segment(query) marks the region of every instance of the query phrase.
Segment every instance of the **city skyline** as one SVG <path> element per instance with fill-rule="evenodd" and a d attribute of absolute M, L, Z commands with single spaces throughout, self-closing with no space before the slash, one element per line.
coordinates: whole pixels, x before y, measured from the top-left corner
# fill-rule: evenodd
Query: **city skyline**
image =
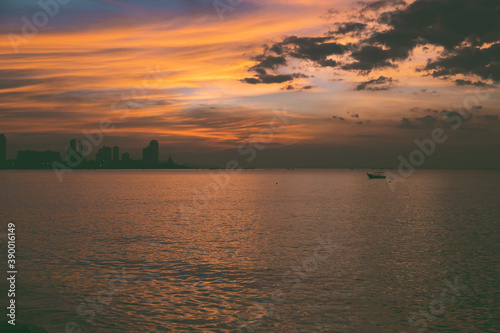
<path fill-rule="evenodd" d="M 151 140 L 146 148 L 143 149 L 143 154 L 142 159 L 131 159 L 129 152 L 123 152 L 120 156 L 120 147 L 117 146 L 109 147 L 105 145 L 94 147 L 89 142 L 75 139 L 69 139 L 69 145 L 65 148 L 66 154 L 63 158 L 60 151 L 24 149 L 16 152 L 16 157 L 12 159 L 4 159 L 8 145 L 7 135 L 0 133 L 0 169 L 4 168 L 11 169 L 52 169 L 56 170 L 62 166 L 77 169 L 108 168 L 126 169 L 149 168 L 155 167 L 162 168 L 186 168 L 185 166 L 176 164 L 173 160 L 170 153 L 165 161 L 159 159 L 159 145 L 157 140 Z"/>

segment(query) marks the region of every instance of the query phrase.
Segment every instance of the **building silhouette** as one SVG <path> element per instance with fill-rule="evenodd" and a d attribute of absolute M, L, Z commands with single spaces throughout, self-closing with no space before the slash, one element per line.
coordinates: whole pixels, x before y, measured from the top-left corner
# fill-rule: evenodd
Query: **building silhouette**
<path fill-rule="evenodd" d="M 77 153 L 77 143 L 76 139 L 71 139 L 70 142 L 69 146 L 67 146 L 66 151 L 66 161 L 69 161 L 70 157 L 70 156 L 78 154 Z"/>
<path fill-rule="evenodd" d="M 143 149 L 143 161 L 147 166 L 155 165 L 159 164 L 159 146 L 158 142 L 159 141 L 153 140 L 150 142 L 148 147 Z"/>
<path fill-rule="evenodd" d="M 60 163 L 62 161 L 60 152 L 46 151 L 36 151 L 27 150 L 23 151 L 18 151 L 16 162 L 16 167 L 23 169 L 48 169 L 52 168 L 52 163 L 56 162 Z"/>
<path fill-rule="evenodd" d="M 125 162 L 130 161 L 130 154 L 128 153 L 123 153 L 122 156 L 122 161 Z"/>
<path fill-rule="evenodd" d="M 170 154 L 169 153 L 169 157 L 166 163 L 167 168 L 168 167 L 171 167 L 176 165 L 172 158 Z"/>
<path fill-rule="evenodd" d="M 97 154 L 96 155 L 96 161 L 99 162 L 107 162 L 112 161 L 112 151 L 111 147 L 104 146 L 100 149 L 99 149 Z"/>
<path fill-rule="evenodd" d="M 73 154 L 77 152 L 76 144 L 77 145 L 76 139 L 72 139 L 70 140 L 70 144 L 67 148 L 67 155 L 66 160 L 68 160 L 68 156 L 70 156 L 73 152 Z"/>
<path fill-rule="evenodd" d="M 113 149 L 113 161 L 115 162 L 119 162 L 120 160 L 119 148 L 118 146 L 114 146 Z"/>
<path fill-rule="evenodd" d="M 0 168 L 5 168 L 7 163 L 6 152 L 6 138 L 5 134 L 0 134 Z"/>
<path fill-rule="evenodd" d="M 83 156 L 83 143 L 82 141 L 78 141 L 78 154 L 79 156 Z"/>

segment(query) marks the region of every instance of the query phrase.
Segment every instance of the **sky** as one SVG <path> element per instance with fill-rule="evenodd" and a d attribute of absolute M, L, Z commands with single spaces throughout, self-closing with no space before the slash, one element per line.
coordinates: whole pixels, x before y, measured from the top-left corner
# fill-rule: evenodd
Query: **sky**
<path fill-rule="evenodd" d="M 8 141 L 8 158 L 15 158 L 18 150 L 52 150 L 64 153 L 70 139 L 88 140 L 92 134 L 96 142 L 91 159 L 101 145 L 118 146 L 137 160 L 151 139 L 160 141 L 160 160 L 166 160 L 170 153 L 176 162 L 208 166 L 223 166 L 232 158 L 252 167 L 397 167 L 401 157 L 408 159 L 421 141 L 432 140 L 435 129 L 442 129 L 446 139 L 435 143 L 435 151 L 426 155 L 422 168 L 500 168 L 500 110 L 498 84 L 500 77 L 500 7 L 497 0 L 377 0 L 373 1 L 237 0 L 3 0 L 0 5 L 0 133 L 5 133 Z"/>

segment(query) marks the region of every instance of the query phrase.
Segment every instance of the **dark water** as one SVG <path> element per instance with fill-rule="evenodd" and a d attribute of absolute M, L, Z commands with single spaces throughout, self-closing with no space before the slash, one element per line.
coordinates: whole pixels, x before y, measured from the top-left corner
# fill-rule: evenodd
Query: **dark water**
<path fill-rule="evenodd" d="M 419 171 L 392 192 L 385 180 L 368 180 L 365 172 L 357 170 L 254 170 L 231 176 L 228 184 L 210 198 L 196 197 L 194 193 L 207 187 L 214 193 L 214 179 L 205 171 L 73 171 L 60 184 L 53 172 L 0 172 L 0 221 L 5 234 L 7 221 L 14 220 L 16 224 L 18 254 L 17 311 L 19 321 L 56 333 L 77 324 L 81 332 L 230 332 L 239 330 L 245 332 L 414 332 L 427 324 L 427 332 L 499 332 L 500 171 Z M 5 293 L 7 286 L 2 278 L 2 304 L 6 305 Z M 5 235 L 0 246 L 6 262 Z M 184 210 L 198 214 L 180 214 L 179 205 L 185 205 Z M 193 209 L 193 197 L 201 206 Z"/>

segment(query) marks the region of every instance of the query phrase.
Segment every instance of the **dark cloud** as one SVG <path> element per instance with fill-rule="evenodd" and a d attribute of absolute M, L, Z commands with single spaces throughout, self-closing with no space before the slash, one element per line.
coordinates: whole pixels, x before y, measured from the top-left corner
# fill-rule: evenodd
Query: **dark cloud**
<path fill-rule="evenodd" d="M 438 94 L 436 90 L 430 90 L 426 88 L 422 88 L 424 89 L 420 89 L 420 91 L 414 93 L 415 95 L 422 94 L 437 96 L 437 94 Z"/>
<path fill-rule="evenodd" d="M 415 119 L 420 122 L 421 122 L 423 126 L 428 127 L 432 127 L 438 120 L 439 119 L 430 115 L 426 115 L 428 116 L 417 118 Z"/>
<path fill-rule="evenodd" d="M 424 69 L 424 70 L 429 71 L 433 77 L 451 76 L 459 74 L 472 75 L 477 75 L 484 79 L 492 79 L 497 82 L 500 81 L 500 65 L 499 61 L 500 47 L 500 43 L 496 43 L 489 47 L 481 49 L 477 47 L 466 47 L 458 49 L 452 52 L 445 52 L 444 56 L 441 57 L 436 60 L 428 62 Z"/>
<path fill-rule="evenodd" d="M 414 123 L 410 120 L 406 118 L 402 118 L 401 123 L 397 125 L 398 128 L 405 129 L 419 129 L 423 127 L 419 125 Z"/>
<path fill-rule="evenodd" d="M 389 60 L 391 58 L 390 51 L 385 50 L 381 47 L 377 46 L 372 46 L 368 45 L 360 48 L 359 50 L 352 52 L 351 56 L 355 61 L 355 62 L 343 65 L 341 69 L 348 70 L 356 70 L 368 73 L 376 68 L 395 67 Z"/>
<path fill-rule="evenodd" d="M 428 108 L 423 110 L 426 112 L 431 113 L 435 113 L 435 114 L 439 113 L 439 111 L 435 109 L 430 109 Z"/>
<path fill-rule="evenodd" d="M 336 116 L 331 117 L 334 119 L 342 120 L 340 121 L 345 121 L 345 118 Z"/>
<path fill-rule="evenodd" d="M 459 46 L 465 41 L 475 46 L 480 46 L 484 43 L 496 42 L 499 38 L 498 1 L 494 0 L 417 0 L 402 10 L 393 14 L 389 23 L 392 29 L 376 36 L 373 40 L 382 43 L 391 48 L 393 56 L 403 56 L 408 53 L 417 45 L 431 44 L 444 47 L 450 51 Z"/>
<path fill-rule="evenodd" d="M 460 119 L 460 122 L 466 122 L 470 121 L 473 117 L 474 116 L 470 113 L 465 112 L 459 113 L 461 112 L 455 111 L 444 110 L 441 112 L 446 123 L 452 122 L 452 120 L 456 119 Z"/>
<path fill-rule="evenodd" d="M 282 42 L 277 43 L 271 46 L 265 46 L 264 54 L 257 56 L 253 59 L 261 62 L 254 67 L 274 68 L 276 66 L 286 64 L 286 56 L 300 59 L 309 60 L 323 67 L 336 67 L 337 63 L 333 60 L 326 58 L 332 55 L 339 55 L 344 53 L 344 45 L 339 44 L 331 41 L 332 37 L 305 37 L 289 36 L 284 38 Z"/>
<path fill-rule="evenodd" d="M 295 91 L 299 91 L 310 90 L 314 88 L 314 87 L 310 85 L 306 86 L 299 88 L 301 87 L 295 87 L 291 85 L 289 85 L 287 86 L 282 88 L 281 90 Z"/>
<path fill-rule="evenodd" d="M 259 61 L 259 63 L 253 67 L 256 68 L 261 68 L 274 69 L 279 66 L 282 65 L 287 65 L 286 58 L 285 58 L 281 56 L 263 55 L 259 55 L 253 58 L 255 59 L 254 60 Z"/>
<path fill-rule="evenodd" d="M 375 1 L 369 2 L 359 1 L 360 4 L 363 5 L 362 11 L 379 11 L 379 10 L 384 8 L 391 7 L 399 5 L 406 5 L 406 2 L 402 0 L 377 0 L 379 1 Z"/>
<path fill-rule="evenodd" d="M 457 74 L 478 75 L 484 79 L 489 78 L 498 81 L 500 77 L 500 71 L 498 63 L 500 32 L 500 8 L 497 0 L 417 0 L 402 10 L 395 10 L 389 13 L 389 30 L 375 34 L 365 41 L 368 45 L 351 54 L 357 62 L 341 67 L 347 70 L 357 70 L 369 72 L 371 69 L 392 66 L 394 62 L 407 59 L 416 46 L 430 44 L 446 48 L 440 58 L 434 61 L 430 61 L 424 69 L 436 77 Z M 388 1 L 375 1 L 365 6 L 377 10 L 394 2 Z M 484 48 L 484 43 L 493 45 Z"/>
<path fill-rule="evenodd" d="M 330 35 L 340 35 L 347 34 L 353 32 L 359 32 L 364 30 L 367 26 L 367 24 L 356 22 L 346 22 L 339 24 L 338 30 L 329 32 Z"/>
<path fill-rule="evenodd" d="M 253 59 L 259 62 L 248 70 L 256 73 L 256 77 L 243 79 L 243 82 L 252 84 L 265 83 L 279 83 L 293 80 L 295 78 L 304 78 L 309 76 L 300 73 L 274 75 L 266 73 L 268 69 L 276 70 L 280 66 L 287 66 L 287 57 L 311 61 L 316 65 L 322 67 L 338 67 L 338 62 L 327 57 L 334 55 L 339 55 L 344 53 L 344 46 L 330 41 L 332 37 L 304 37 L 290 36 L 283 39 L 284 40 L 271 46 L 265 45 L 264 49 L 264 53 L 253 58 Z"/>
<path fill-rule="evenodd" d="M 303 37 L 291 36 L 286 38 L 281 44 L 291 48 L 290 53 L 289 53 L 292 57 L 311 60 L 317 62 L 326 59 L 326 56 L 343 54 L 343 49 L 341 44 L 328 41 L 330 37 Z"/>
<path fill-rule="evenodd" d="M 290 36 L 271 46 L 266 46 L 263 54 L 254 59 L 260 62 L 251 71 L 264 68 L 273 69 L 279 66 L 285 66 L 288 58 L 302 59 L 313 62 L 316 66 L 340 68 L 347 71 L 355 71 L 365 75 L 375 69 L 388 68 L 396 68 L 400 62 L 410 58 L 414 49 L 419 46 L 426 47 L 430 45 L 444 48 L 437 59 L 430 59 L 420 71 L 435 77 L 452 77 L 460 74 L 479 77 L 484 81 L 476 81 L 460 78 L 453 81 L 456 85 L 473 85 L 480 86 L 487 83 L 483 80 L 492 80 L 498 82 L 500 78 L 499 56 L 500 52 L 500 8 L 497 0 L 417 0 L 408 5 L 402 0 L 378 0 L 369 2 L 360 2 L 362 7 L 361 13 L 353 21 L 339 23 L 336 31 L 330 31 L 323 37 L 306 37 Z M 335 41 L 352 32 L 358 32 L 364 36 L 355 44 L 343 45 Z M 380 22 L 374 30 L 368 28 L 367 22 Z M 371 11 L 375 19 L 365 15 L 365 11 Z M 387 86 L 383 88 L 378 87 L 372 90 L 387 90 Z M 253 79 L 250 83 L 261 81 Z M 362 84 L 359 90 L 364 90 Z"/>
<path fill-rule="evenodd" d="M 385 77 L 383 76 L 378 77 L 380 78 L 374 79 L 360 83 L 360 84 L 354 89 L 358 91 L 363 90 L 380 91 L 385 90 L 389 90 L 390 88 L 388 85 L 392 84 L 393 80 L 392 78 Z M 377 85 L 385 85 L 387 86 L 377 87 Z"/>
<path fill-rule="evenodd" d="M 282 75 L 262 74 L 258 74 L 256 77 L 252 78 L 245 78 L 243 81 L 250 84 L 257 84 L 261 83 L 266 84 L 281 83 L 289 81 L 293 81 L 294 77 L 293 75 Z"/>
<path fill-rule="evenodd" d="M 415 107 L 409 110 L 412 112 L 418 112 L 422 111 L 422 112 L 438 114 L 439 112 L 438 110 L 429 108 L 421 109 L 419 107 Z"/>
<path fill-rule="evenodd" d="M 292 36 L 284 38 L 283 42 L 274 45 L 268 50 L 278 50 L 278 54 L 287 55 L 294 58 L 312 61 L 312 62 L 321 67 L 337 67 L 338 63 L 332 59 L 328 59 L 329 56 L 343 54 L 344 46 L 340 44 L 329 41 L 331 37 L 303 37 Z"/>
<path fill-rule="evenodd" d="M 466 86 L 471 85 L 469 86 L 486 87 L 490 87 L 492 86 L 486 83 L 487 82 L 480 81 L 476 81 L 476 82 L 469 80 L 458 79 L 453 82 L 458 86 Z"/>

